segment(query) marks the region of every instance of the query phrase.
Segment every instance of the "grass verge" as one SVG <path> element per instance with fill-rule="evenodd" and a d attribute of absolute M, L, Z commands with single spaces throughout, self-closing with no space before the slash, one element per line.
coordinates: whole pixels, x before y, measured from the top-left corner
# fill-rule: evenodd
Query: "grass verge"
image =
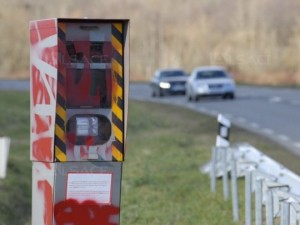
<path fill-rule="evenodd" d="M 1 91 L 0 96 L 1 113 L 0 116 L 0 136 L 7 136 L 11 138 L 11 142 L 8 166 L 7 177 L 3 180 L 0 179 L 0 225 L 21 225 L 29 221 L 31 214 L 31 163 L 29 160 L 29 151 L 30 147 L 29 140 L 29 126 L 30 122 L 29 106 L 30 108 L 29 99 L 29 92 L 23 92 Z"/>
<path fill-rule="evenodd" d="M 217 124 L 216 119 L 204 116 L 195 112 L 173 106 L 131 101 L 129 107 L 129 116 L 126 158 L 123 169 L 121 221 L 121 225 L 178 225 L 233 224 L 231 204 L 223 200 L 220 181 L 218 181 L 218 191 L 215 195 L 209 192 L 209 176 L 199 173 L 199 166 L 209 161 L 211 147 L 214 143 L 217 130 Z M 0 136 L 10 136 L 12 141 L 8 167 L 8 174 L 6 179 L 0 181 L 0 225 L 15 225 L 30 224 L 31 208 L 31 163 L 29 159 L 29 92 L 20 92 L 0 91 L 1 114 L 0 119 Z M 297 172 L 297 164 L 299 160 L 276 145 L 262 138 L 233 126 L 231 137 L 233 142 L 247 142 L 264 151 L 277 160 L 285 162 Z M 240 197 L 240 206 L 244 205 L 244 181 L 239 179 Z"/>
<path fill-rule="evenodd" d="M 143 225 L 157 225 L 161 224 L 168 225 L 174 224 L 178 225 L 233 224 L 232 217 L 231 202 L 224 202 L 219 180 L 217 195 L 209 192 L 209 177 L 198 172 L 199 166 L 205 163 L 210 159 L 211 147 L 215 142 L 217 130 L 217 122 L 215 118 L 211 118 L 192 111 L 174 106 L 140 102 L 132 102 L 130 108 L 126 160 L 124 164 L 122 204 L 122 225 L 136 224 Z M 299 172 L 298 160 L 279 146 L 263 138 L 234 126 L 231 131 L 232 142 L 248 142 L 272 157 L 295 171 Z M 240 206 L 244 207 L 244 182 L 241 178 L 239 182 Z M 241 210 L 241 224 L 244 224 L 244 210 Z"/>

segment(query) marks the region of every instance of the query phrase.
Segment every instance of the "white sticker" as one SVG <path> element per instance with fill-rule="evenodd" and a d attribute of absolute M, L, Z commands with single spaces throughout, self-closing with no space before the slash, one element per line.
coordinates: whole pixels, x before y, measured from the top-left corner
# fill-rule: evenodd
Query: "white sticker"
<path fill-rule="evenodd" d="M 66 199 L 74 199 L 80 202 L 86 201 L 87 200 L 91 200 L 101 204 L 111 204 L 112 179 L 112 173 L 68 173 L 67 182 Z"/>

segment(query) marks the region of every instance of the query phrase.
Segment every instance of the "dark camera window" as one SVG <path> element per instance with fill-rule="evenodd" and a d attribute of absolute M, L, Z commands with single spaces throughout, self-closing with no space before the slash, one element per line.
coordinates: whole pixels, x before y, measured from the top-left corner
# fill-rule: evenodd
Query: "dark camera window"
<path fill-rule="evenodd" d="M 67 104 L 67 108 L 111 108 L 111 94 L 112 90 L 111 73 L 110 69 L 105 70 L 97 69 L 67 69 L 67 88 L 66 92 Z"/>

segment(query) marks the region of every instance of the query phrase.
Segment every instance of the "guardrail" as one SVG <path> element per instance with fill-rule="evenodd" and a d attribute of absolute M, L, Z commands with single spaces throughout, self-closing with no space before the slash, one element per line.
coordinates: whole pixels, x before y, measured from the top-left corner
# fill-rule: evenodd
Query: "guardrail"
<path fill-rule="evenodd" d="M 211 191 L 216 192 L 216 178 L 222 178 L 224 199 L 228 201 L 230 194 L 230 188 L 231 186 L 232 208 L 234 221 L 239 221 L 239 215 L 240 211 L 238 195 L 238 184 L 237 180 L 240 176 L 245 178 L 245 225 L 252 225 L 252 214 L 255 214 L 255 224 L 260 225 L 264 224 L 273 225 L 276 218 L 280 218 L 280 225 L 295 225 L 300 224 L 300 177 L 282 165 L 264 154 L 254 147 L 246 143 L 236 144 L 232 146 L 228 145 L 219 145 L 217 141 L 216 146 L 212 148 L 211 162 L 202 167 L 202 172 L 210 175 Z M 252 201 L 254 195 L 254 206 L 252 206 Z M 229 174 L 231 179 L 231 184 L 229 184 Z M 217 140 L 220 135 L 220 128 L 219 133 Z"/>

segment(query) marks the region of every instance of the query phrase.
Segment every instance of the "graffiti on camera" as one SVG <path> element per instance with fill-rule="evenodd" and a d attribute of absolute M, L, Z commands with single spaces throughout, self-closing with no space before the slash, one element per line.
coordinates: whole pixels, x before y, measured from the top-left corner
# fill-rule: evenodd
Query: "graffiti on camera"
<path fill-rule="evenodd" d="M 115 225 L 119 223 L 113 221 L 113 216 L 119 216 L 119 208 L 111 205 L 100 205 L 96 202 L 92 200 L 87 200 L 81 203 L 73 199 L 67 199 L 56 204 L 54 208 L 54 218 L 57 225 L 65 225 L 69 224 L 78 225 L 87 225 L 85 224 L 94 225 Z"/>
<path fill-rule="evenodd" d="M 31 137 L 32 151 L 31 155 L 32 159 L 40 161 L 52 161 L 53 157 L 52 148 L 51 149 L 54 139 L 52 136 L 55 124 L 54 111 L 55 111 L 56 93 L 57 67 L 57 32 L 55 28 L 55 20 L 45 20 L 36 22 L 30 24 L 31 64 L 31 86 L 34 87 L 31 92 L 31 111 L 33 112 L 31 120 Z M 47 29 L 41 29 L 46 26 L 50 27 Z"/>

